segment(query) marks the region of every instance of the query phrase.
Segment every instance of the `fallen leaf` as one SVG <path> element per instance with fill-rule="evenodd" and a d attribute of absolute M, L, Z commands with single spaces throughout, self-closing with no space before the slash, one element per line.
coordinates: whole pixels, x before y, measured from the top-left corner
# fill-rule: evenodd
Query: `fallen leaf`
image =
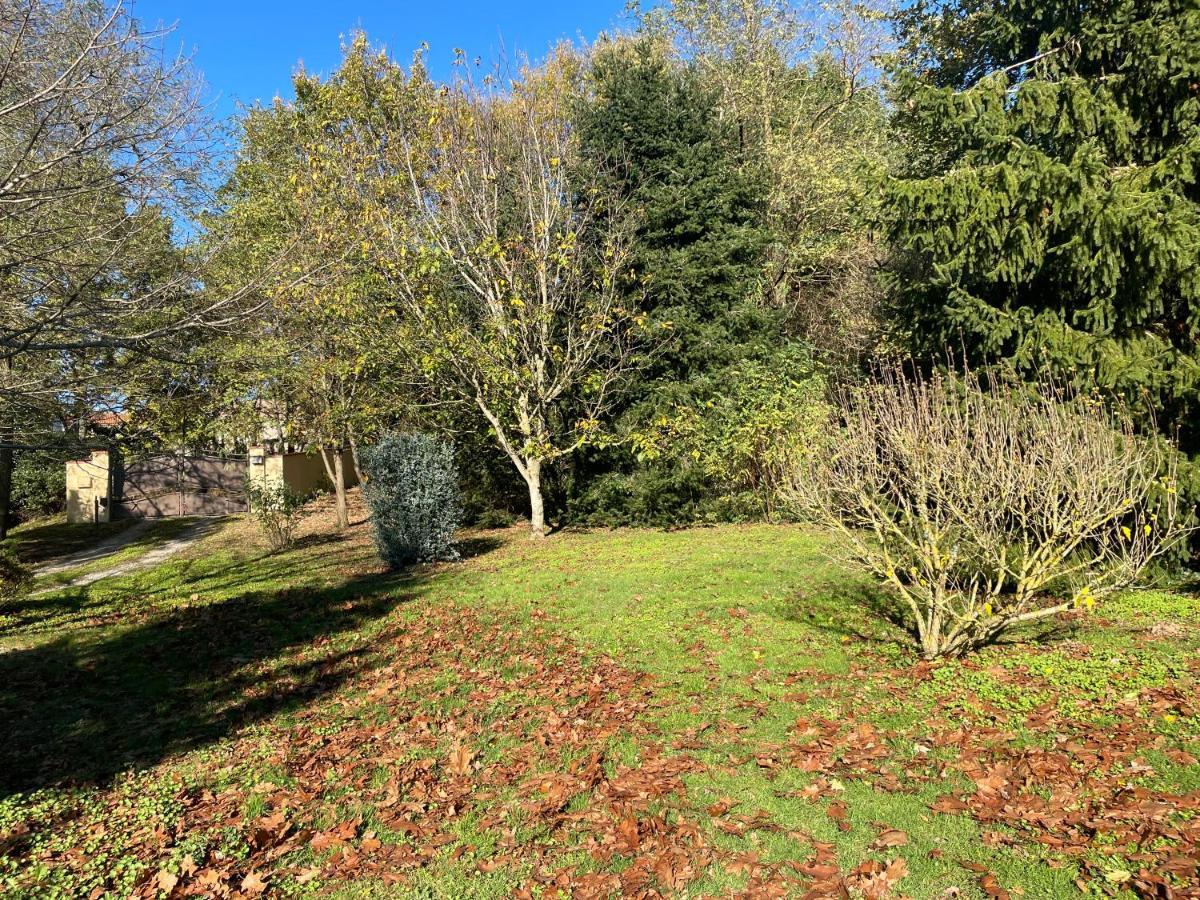
<path fill-rule="evenodd" d="M 159 890 L 165 893 L 169 893 L 174 890 L 179 880 L 177 875 L 166 870 L 160 870 L 157 874 L 156 883 Z"/>
<path fill-rule="evenodd" d="M 825 812 L 829 818 L 833 820 L 839 829 L 844 832 L 850 830 L 850 823 L 847 821 L 848 813 L 846 806 L 840 802 L 830 803 Z"/>
<path fill-rule="evenodd" d="M 877 838 L 871 843 L 870 848 L 875 850 L 879 850 L 896 847 L 904 846 L 909 843 L 909 837 L 906 832 L 896 829 L 887 828 L 881 831 Z"/>
<path fill-rule="evenodd" d="M 461 776 L 465 776 L 471 774 L 474 755 L 473 751 L 469 748 L 462 745 L 456 745 L 449 754 L 448 767 L 449 771 L 453 774 Z"/>
<path fill-rule="evenodd" d="M 260 876 L 257 872 L 251 871 L 241 880 L 241 890 L 246 893 L 256 895 L 263 893 L 267 888 L 267 884 Z"/>
<path fill-rule="evenodd" d="M 638 824 L 635 818 L 625 818 L 619 824 L 617 829 L 619 838 L 618 847 L 622 852 L 629 853 L 633 853 L 637 851 L 640 842 Z"/>

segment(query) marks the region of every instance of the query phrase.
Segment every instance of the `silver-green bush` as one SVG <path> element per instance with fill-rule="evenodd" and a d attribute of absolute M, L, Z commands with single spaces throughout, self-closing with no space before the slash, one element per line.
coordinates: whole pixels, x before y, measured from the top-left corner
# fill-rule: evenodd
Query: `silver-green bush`
<path fill-rule="evenodd" d="M 394 568 L 413 563 L 457 559 L 452 538 L 462 519 L 462 507 L 452 445 L 426 434 L 389 433 L 362 454 L 366 477 L 363 490 L 370 512 L 376 546 L 382 559 Z"/>

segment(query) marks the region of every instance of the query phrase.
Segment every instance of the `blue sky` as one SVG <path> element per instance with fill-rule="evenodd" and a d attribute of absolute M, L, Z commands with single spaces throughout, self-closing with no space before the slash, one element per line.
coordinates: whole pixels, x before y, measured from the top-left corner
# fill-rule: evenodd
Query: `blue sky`
<path fill-rule="evenodd" d="M 176 24 L 168 45 L 191 53 L 216 101 L 214 112 L 223 117 L 233 113 L 238 103 L 268 102 L 276 95 L 291 97 L 290 76 L 301 61 L 309 72 L 327 73 L 337 66 L 341 38 L 357 28 L 365 29 L 373 42 L 385 44 L 396 57 L 406 61 L 423 40 L 430 44 L 429 60 L 434 76 L 445 77 L 455 47 L 463 48 L 471 57 L 495 58 L 503 46 L 510 56 L 520 50 L 537 59 L 559 38 L 590 38 L 622 21 L 625 0 L 420 0 L 330 2 L 323 0 L 131 0 L 134 14 L 147 26 Z"/>

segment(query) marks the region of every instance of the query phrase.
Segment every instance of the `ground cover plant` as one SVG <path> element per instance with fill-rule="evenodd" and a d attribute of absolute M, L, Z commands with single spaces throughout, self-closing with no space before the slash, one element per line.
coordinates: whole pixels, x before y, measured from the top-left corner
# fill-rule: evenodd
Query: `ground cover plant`
<path fill-rule="evenodd" d="M 683 532 L 598 531 L 531 545 L 520 528 L 465 537 L 463 562 L 388 574 L 374 556 L 363 510 L 352 493 L 351 529 L 330 533 L 331 502 L 306 520 L 293 549 L 267 556 L 250 522 L 231 522 L 189 553 L 153 570 L 25 601 L 0 619 L 0 709 L 9 737 L 0 749 L 0 879 L 8 896 L 630 896 L 966 897 L 1197 896 L 1200 606 L 1194 593 L 1149 592 L 1119 597 L 1095 611 L 1074 611 L 1050 633 L 1022 632 L 968 660 L 921 662 L 872 606 L 882 601 L 868 581 L 828 566 L 820 533 L 777 526 L 726 527 Z"/>

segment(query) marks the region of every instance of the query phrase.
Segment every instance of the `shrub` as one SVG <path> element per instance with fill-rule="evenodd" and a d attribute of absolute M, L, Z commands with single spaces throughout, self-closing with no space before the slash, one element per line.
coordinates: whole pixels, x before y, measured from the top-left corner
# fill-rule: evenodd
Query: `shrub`
<path fill-rule="evenodd" d="M 708 510 L 719 491 L 696 466 L 671 459 L 646 460 L 629 471 L 607 472 L 582 481 L 581 491 L 569 499 L 568 516 L 573 523 L 594 527 L 622 527 L 627 526 L 676 527 L 701 521 L 718 520 Z"/>
<path fill-rule="evenodd" d="M 295 492 L 279 481 L 272 479 L 264 481 L 252 481 L 247 484 L 246 489 L 251 515 L 267 537 L 270 548 L 274 552 L 289 548 L 294 542 L 294 531 L 300 520 L 302 509 L 308 498 L 304 495 Z"/>
<path fill-rule="evenodd" d="M 392 433 L 364 452 L 364 466 L 367 478 L 363 491 L 370 510 L 375 541 L 381 558 L 394 568 L 413 563 L 457 558 L 452 541 L 463 515 L 452 445 L 426 434 Z"/>
<path fill-rule="evenodd" d="M 32 580 L 32 572 L 25 564 L 21 562 L 11 548 L 1 548 L 0 553 L 0 602 L 5 602 L 14 599 L 20 595 Z"/>
<path fill-rule="evenodd" d="M 65 506 L 66 485 L 65 480 L 65 466 L 61 455 L 43 452 L 21 452 L 12 471 L 12 505 L 26 519 L 61 512 Z"/>
<path fill-rule="evenodd" d="M 796 459 L 789 495 L 805 513 L 837 530 L 851 559 L 888 583 L 910 610 L 922 654 L 929 658 L 977 649 L 1014 625 L 1050 617 L 1076 607 L 1088 608 L 1105 595 L 1130 585 L 1148 564 L 1182 538 L 1173 463 L 1160 443 L 1138 439 L 1128 416 L 1045 384 L 1034 388 L 982 383 L 976 376 L 915 378 L 896 368 L 865 387 L 840 391 L 824 447 Z"/>
<path fill-rule="evenodd" d="M 483 512 L 476 516 L 473 524 L 482 529 L 500 529 L 507 528 L 515 524 L 518 518 L 512 511 L 503 509 L 491 509 Z"/>
<path fill-rule="evenodd" d="M 827 384 L 804 347 L 789 344 L 765 360 L 746 360 L 725 370 L 720 388 L 702 402 L 676 406 L 671 412 L 658 416 L 651 426 L 634 433 L 631 438 L 640 463 L 662 461 L 674 469 L 695 468 L 716 496 L 704 504 L 709 513 L 720 511 L 731 518 L 774 518 L 781 490 L 785 487 L 793 457 L 807 448 L 828 419 Z"/>

